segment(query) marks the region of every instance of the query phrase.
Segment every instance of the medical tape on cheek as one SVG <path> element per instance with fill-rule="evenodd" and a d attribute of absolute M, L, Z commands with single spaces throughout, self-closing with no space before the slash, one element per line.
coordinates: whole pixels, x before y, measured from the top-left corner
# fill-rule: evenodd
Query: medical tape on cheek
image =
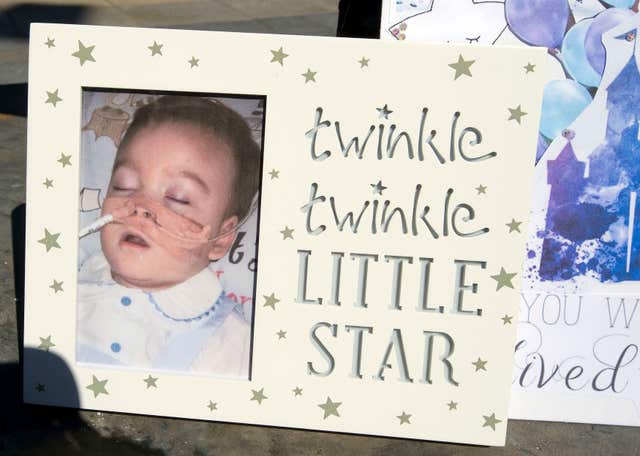
<path fill-rule="evenodd" d="M 152 200 L 136 198 L 134 199 L 119 197 L 108 197 L 110 204 L 118 207 L 113 214 L 122 208 L 121 214 L 126 214 L 122 217 L 114 217 L 114 221 L 125 224 L 139 224 L 140 218 L 147 219 L 161 232 L 177 240 L 190 244 L 197 244 L 210 242 L 211 227 L 208 225 L 204 226 L 183 216 Z M 134 210 L 130 210 L 132 206 Z"/>

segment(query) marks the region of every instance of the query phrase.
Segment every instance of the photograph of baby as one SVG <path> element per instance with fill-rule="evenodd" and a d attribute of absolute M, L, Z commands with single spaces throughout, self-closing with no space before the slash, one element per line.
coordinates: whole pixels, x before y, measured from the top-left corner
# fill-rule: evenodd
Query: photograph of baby
<path fill-rule="evenodd" d="M 82 135 L 76 362 L 137 369 L 192 373 L 239 379 L 250 379 L 250 369 L 258 207 L 265 97 L 163 93 L 84 89 Z"/>

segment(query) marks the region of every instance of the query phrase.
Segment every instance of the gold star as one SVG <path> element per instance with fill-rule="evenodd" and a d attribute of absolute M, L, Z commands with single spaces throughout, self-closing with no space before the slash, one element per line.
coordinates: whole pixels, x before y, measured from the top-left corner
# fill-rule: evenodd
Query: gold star
<path fill-rule="evenodd" d="M 451 400 L 451 401 L 447 403 L 447 405 L 449 409 L 449 411 L 453 410 L 457 410 L 458 403 Z"/>
<path fill-rule="evenodd" d="M 55 294 L 56 293 L 59 291 L 64 291 L 62 287 L 63 281 L 58 282 L 54 278 L 53 283 L 53 284 L 48 287 L 51 288 L 54 290 Z"/>
<path fill-rule="evenodd" d="M 270 293 L 272 294 L 268 296 L 266 295 L 262 295 L 265 300 L 263 307 L 270 307 L 274 310 L 276 309 L 275 305 L 281 300 L 275 297 L 275 293 Z"/>
<path fill-rule="evenodd" d="M 60 91 L 57 89 L 53 92 L 46 91 L 47 95 L 47 99 L 44 104 L 51 103 L 55 108 L 57 105 L 57 103 L 63 101 L 63 99 L 59 97 L 58 92 Z"/>
<path fill-rule="evenodd" d="M 478 195 L 482 194 L 486 194 L 487 187 L 482 184 L 475 188 L 475 191 L 476 189 Z"/>
<path fill-rule="evenodd" d="M 289 56 L 289 55 L 283 52 L 283 47 L 280 47 L 277 51 L 273 50 L 269 51 L 273 54 L 272 59 L 270 62 L 277 62 L 281 64 L 282 67 L 284 64 L 284 59 Z"/>
<path fill-rule="evenodd" d="M 495 432 L 495 425 L 503 421 L 498 419 L 497 419 L 494 412 L 489 416 L 482 415 L 485 421 L 482 427 L 491 427 Z"/>
<path fill-rule="evenodd" d="M 522 223 L 523 222 L 516 221 L 512 217 L 512 221 L 510 223 L 506 223 L 506 225 L 509 229 L 509 233 L 516 231 L 519 233 L 521 232 L 519 228 L 519 227 Z"/>
<path fill-rule="evenodd" d="M 476 373 L 477 371 L 482 370 L 487 371 L 486 366 L 486 365 L 488 361 L 484 360 L 483 360 L 479 357 L 477 361 L 471 363 L 475 366 L 475 369 Z"/>
<path fill-rule="evenodd" d="M 461 54 L 459 56 L 458 61 L 454 63 L 447 65 L 455 70 L 454 80 L 455 80 L 462 75 L 466 75 L 472 77 L 470 70 L 471 65 L 476 61 L 474 60 L 465 61 Z"/>
<path fill-rule="evenodd" d="M 215 402 L 209 401 L 209 405 L 208 403 L 207 408 L 209 408 L 210 411 L 213 411 L 218 409 L 217 407 L 217 403 Z"/>
<path fill-rule="evenodd" d="M 40 383 L 38 383 L 35 388 L 37 392 L 44 392 L 45 390 L 45 385 Z"/>
<path fill-rule="evenodd" d="M 302 395 L 302 393 L 303 389 L 299 387 L 296 387 L 292 390 L 294 394 L 294 396 L 298 396 Z"/>
<path fill-rule="evenodd" d="M 90 390 L 94 393 L 94 398 L 98 396 L 99 394 L 103 394 L 107 395 L 109 394 L 106 388 L 107 379 L 103 380 L 99 380 L 95 375 L 93 375 L 92 383 L 85 387 Z"/>
<path fill-rule="evenodd" d="M 501 319 L 503 321 L 503 325 L 509 324 L 513 324 L 512 323 L 513 316 L 510 316 L 505 314 Z"/>
<path fill-rule="evenodd" d="M 163 55 L 161 49 L 163 46 L 163 44 L 158 44 L 154 39 L 153 45 L 146 47 L 152 52 L 151 56 L 155 56 L 156 54 Z"/>
<path fill-rule="evenodd" d="M 279 340 L 281 339 L 285 339 L 286 337 L 286 331 L 282 330 L 276 332 L 276 336 L 277 335 Z"/>
<path fill-rule="evenodd" d="M 91 53 L 95 47 L 95 45 L 85 47 L 79 39 L 78 42 L 79 50 L 71 54 L 71 55 L 78 58 L 81 66 L 83 66 L 85 62 L 89 61 L 91 62 L 95 62 L 95 60 Z"/>
<path fill-rule="evenodd" d="M 496 291 L 500 290 L 503 287 L 514 288 L 514 287 L 511 281 L 518 273 L 507 273 L 505 269 L 501 267 L 500 273 L 496 275 L 493 275 L 490 277 L 497 281 Z"/>
<path fill-rule="evenodd" d="M 279 171 L 275 169 L 273 169 L 267 174 L 269 174 L 272 180 L 278 178 L 279 178 Z"/>
<path fill-rule="evenodd" d="M 53 180 L 48 178 L 45 178 L 45 181 L 43 183 L 44 186 L 48 189 L 53 187 Z"/>
<path fill-rule="evenodd" d="M 328 396 L 324 404 L 317 404 L 324 411 L 324 415 L 323 420 L 332 415 L 339 417 L 338 407 L 343 403 L 341 402 L 333 402 Z"/>
<path fill-rule="evenodd" d="M 293 236 L 294 229 L 292 229 L 287 226 L 285 226 L 285 228 L 279 232 L 283 235 L 283 240 L 290 239 L 294 239 Z"/>
<path fill-rule="evenodd" d="M 526 115 L 527 115 L 527 113 L 521 110 L 521 105 L 518 105 L 517 108 L 511 109 L 513 108 L 508 108 L 509 112 L 510 112 L 510 116 L 507 120 L 516 120 L 518 124 L 521 124 L 521 118 Z"/>
<path fill-rule="evenodd" d="M 41 337 L 40 338 L 40 344 L 37 349 L 43 349 L 41 350 L 50 351 L 48 350 L 56 345 L 51 341 L 51 335 L 50 335 L 45 338 Z"/>
<path fill-rule="evenodd" d="M 400 425 L 405 424 L 403 423 L 411 424 L 410 420 L 411 414 L 407 414 L 403 411 L 401 415 L 397 416 L 397 417 L 400 421 Z"/>
<path fill-rule="evenodd" d="M 260 404 L 261 404 L 263 400 L 267 399 L 268 397 L 264 395 L 263 390 L 264 392 L 264 388 L 263 388 L 258 391 L 259 390 L 251 390 L 252 392 L 252 396 L 251 401 L 256 401 Z"/>
<path fill-rule="evenodd" d="M 143 379 L 143 380 L 146 384 L 148 390 L 151 387 L 157 388 L 157 383 L 156 383 L 158 379 L 157 377 L 154 377 L 149 374 L 147 378 Z"/>
<path fill-rule="evenodd" d="M 363 56 L 358 62 L 359 63 L 361 68 L 370 66 L 369 65 L 369 59 L 368 59 Z"/>
<path fill-rule="evenodd" d="M 525 73 L 534 72 L 535 65 L 529 62 L 528 64 L 523 67 L 526 71 L 527 72 Z"/>
<path fill-rule="evenodd" d="M 192 58 L 187 62 L 190 64 L 190 68 L 193 68 L 199 66 L 199 60 L 201 60 L 194 57 L 196 56 L 192 56 Z"/>
<path fill-rule="evenodd" d="M 55 43 L 54 42 L 55 40 L 48 37 L 47 36 L 47 41 L 44 43 L 48 48 L 55 47 Z"/>
<path fill-rule="evenodd" d="M 71 166 L 71 160 L 70 162 L 71 155 L 66 155 L 63 153 L 61 153 L 61 155 L 57 162 L 61 163 L 62 167 Z"/>
<path fill-rule="evenodd" d="M 301 74 L 305 79 L 305 83 L 308 83 L 309 81 L 316 82 L 315 77 L 315 76 L 317 72 L 312 71 L 308 68 L 306 72 L 306 73 Z"/>
<path fill-rule="evenodd" d="M 57 241 L 60 233 L 51 234 L 46 228 L 44 229 L 45 233 L 44 237 L 37 242 L 46 246 L 46 253 L 53 248 L 61 248 Z"/>

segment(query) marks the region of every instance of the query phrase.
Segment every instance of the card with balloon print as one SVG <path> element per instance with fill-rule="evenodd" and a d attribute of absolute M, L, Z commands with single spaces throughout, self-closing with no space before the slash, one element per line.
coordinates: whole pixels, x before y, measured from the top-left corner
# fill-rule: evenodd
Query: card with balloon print
<path fill-rule="evenodd" d="M 29 403 L 331 431 L 502 446 L 505 440 L 522 259 L 544 77 L 545 50 L 531 48 L 387 43 L 371 40 L 150 29 L 36 24 L 31 29 L 30 56 L 26 254 L 24 396 Z M 402 84 L 388 88 L 399 66 L 407 69 Z"/>
<path fill-rule="evenodd" d="M 385 22 L 395 7 L 392 2 L 385 2 L 381 32 L 382 38 L 461 42 L 461 36 L 481 35 L 479 42 L 547 47 L 549 70 L 544 92 L 536 158 L 535 185 L 526 254 L 510 416 L 517 418 L 640 425 L 640 405 L 637 399 L 640 386 L 637 376 L 640 334 L 635 323 L 640 287 L 640 226 L 637 213 L 638 169 L 637 161 L 640 90 L 638 31 L 640 24 L 637 1 L 631 0 L 563 0 L 486 2 L 458 0 L 443 2 L 433 1 L 428 9 L 413 17 L 394 17 L 394 23 Z M 438 18 L 447 28 L 431 23 L 441 8 L 458 14 Z M 491 17 L 496 26 L 488 33 L 486 17 Z M 602 408 L 603 399 L 612 406 Z M 405 37 L 393 32 L 402 29 Z"/>

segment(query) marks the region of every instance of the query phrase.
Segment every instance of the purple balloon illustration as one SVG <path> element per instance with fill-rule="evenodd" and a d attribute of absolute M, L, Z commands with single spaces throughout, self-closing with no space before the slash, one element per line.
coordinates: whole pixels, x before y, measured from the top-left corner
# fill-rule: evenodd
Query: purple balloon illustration
<path fill-rule="evenodd" d="M 635 13 L 630 10 L 617 8 L 609 8 L 596 15 L 586 34 L 585 39 L 585 49 L 588 61 L 593 68 L 598 74 L 602 75 L 604 70 L 606 57 L 604 45 L 602 43 L 602 37 L 603 33 L 618 25 Z"/>
<path fill-rule="evenodd" d="M 569 16 L 569 8 L 567 0 L 505 0 L 506 21 L 511 31 L 521 40 L 531 45 L 557 49 L 562 43 Z"/>

